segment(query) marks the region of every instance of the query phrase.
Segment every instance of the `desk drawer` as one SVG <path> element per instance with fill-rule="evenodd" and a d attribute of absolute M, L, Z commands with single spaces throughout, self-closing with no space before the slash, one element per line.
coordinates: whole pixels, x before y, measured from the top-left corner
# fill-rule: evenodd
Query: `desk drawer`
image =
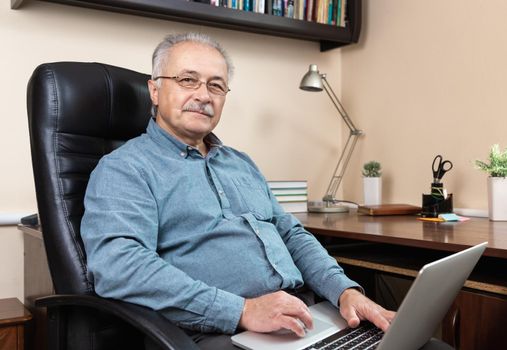
<path fill-rule="evenodd" d="M 23 342 L 24 337 L 23 326 L 9 326 L 0 328 L 0 350 L 23 350 L 24 340 Z"/>

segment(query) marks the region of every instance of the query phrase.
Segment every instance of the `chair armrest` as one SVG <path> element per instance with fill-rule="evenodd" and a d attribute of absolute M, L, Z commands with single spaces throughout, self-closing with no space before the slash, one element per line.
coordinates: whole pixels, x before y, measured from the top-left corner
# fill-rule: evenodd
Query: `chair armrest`
<path fill-rule="evenodd" d="M 78 306 L 91 308 L 99 310 L 115 316 L 131 325 L 143 333 L 150 338 L 163 349 L 180 350 L 180 349 L 191 350 L 199 350 L 197 346 L 184 331 L 183 331 L 159 313 L 151 309 L 131 303 L 89 295 L 52 295 L 46 297 L 38 298 L 34 304 L 39 307 L 55 308 L 69 306 Z"/>

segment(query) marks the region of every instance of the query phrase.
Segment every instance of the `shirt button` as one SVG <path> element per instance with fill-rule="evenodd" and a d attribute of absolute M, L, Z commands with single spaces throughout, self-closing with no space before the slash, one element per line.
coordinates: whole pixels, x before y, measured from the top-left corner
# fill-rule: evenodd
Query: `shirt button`
<path fill-rule="evenodd" d="M 276 269 L 278 267 L 277 264 L 273 264 L 273 267 Z"/>
<path fill-rule="evenodd" d="M 223 196 L 222 195 L 225 193 L 223 191 L 219 191 L 219 195 Z"/>
<path fill-rule="evenodd" d="M 187 154 L 185 152 L 181 152 L 180 155 L 181 156 L 183 157 Z"/>
<path fill-rule="evenodd" d="M 255 232 L 258 236 L 259 232 L 260 234 L 259 229 L 255 229 Z"/>

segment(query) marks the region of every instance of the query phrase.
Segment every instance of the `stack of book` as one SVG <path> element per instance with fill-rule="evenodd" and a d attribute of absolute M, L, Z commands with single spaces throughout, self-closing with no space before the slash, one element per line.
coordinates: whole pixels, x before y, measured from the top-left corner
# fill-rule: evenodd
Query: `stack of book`
<path fill-rule="evenodd" d="M 307 204 L 308 200 L 307 191 L 308 186 L 306 180 L 301 180 L 299 181 L 268 181 L 268 184 L 272 192 L 275 196 L 279 203 L 286 212 L 294 213 L 299 212 L 307 212 Z"/>

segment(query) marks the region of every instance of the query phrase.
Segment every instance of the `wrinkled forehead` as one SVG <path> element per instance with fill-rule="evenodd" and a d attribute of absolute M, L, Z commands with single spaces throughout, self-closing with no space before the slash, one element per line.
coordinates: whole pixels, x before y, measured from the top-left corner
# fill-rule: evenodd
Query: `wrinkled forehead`
<path fill-rule="evenodd" d="M 213 77 L 222 79 L 227 82 L 228 73 L 226 60 L 218 50 L 210 46 L 204 44 L 192 42 L 183 42 L 175 45 L 168 51 L 168 55 L 164 69 L 164 74 L 171 75 L 176 75 L 185 72 L 191 72 L 202 77 L 209 78 Z"/>

